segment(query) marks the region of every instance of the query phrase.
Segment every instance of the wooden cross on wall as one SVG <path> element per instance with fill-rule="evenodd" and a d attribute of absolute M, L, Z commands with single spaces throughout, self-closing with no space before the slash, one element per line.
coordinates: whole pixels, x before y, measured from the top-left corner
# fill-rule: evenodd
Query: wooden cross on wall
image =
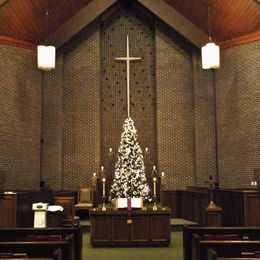
<path fill-rule="evenodd" d="M 129 36 L 127 35 L 126 52 L 126 57 L 121 57 L 115 58 L 115 60 L 122 61 L 126 61 L 127 69 L 127 117 L 130 117 L 130 61 L 134 61 L 141 60 L 141 57 L 130 57 L 129 52 Z"/>

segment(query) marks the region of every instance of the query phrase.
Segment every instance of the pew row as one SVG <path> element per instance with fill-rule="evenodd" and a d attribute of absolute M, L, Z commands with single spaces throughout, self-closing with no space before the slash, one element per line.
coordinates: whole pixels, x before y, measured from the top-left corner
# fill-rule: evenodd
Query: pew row
<path fill-rule="evenodd" d="M 13 259 L 13 260 L 17 259 L 21 259 L 42 260 L 62 260 L 62 252 L 60 248 L 55 250 L 50 258 L 33 258 L 29 258 L 27 254 L 25 253 L 0 253 L 0 259 L 4 259 L 8 260 Z"/>
<path fill-rule="evenodd" d="M 52 252 L 58 248 L 62 249 L 64 254 L 74 255 L 76 260 L 82 260 L 82 228 L 80 225 L 79 227 L 57 228 L 0 228 L 0 252 L 6 252 L 6 248 L 10 248 L 10 252 L 19 252 L 15 249 L 22 247 L 25 248 L 27 247 L 32 250 L 40 246 L 41 248 L 48 247 L 48 245 L 53 244 L 52 248 Z M 62 259 L 74 259 L 65 258 L 63 255 Z M 57 239 L 57 237 L 61 237 L 63 239 Z M 11 250 L 14 249 L 15 251 Z"/>
<path fill-rule="evenodd" d="M 260 240 L 209 240 L 195 233 L 194 235 L 193 233 L 192 244 L 192 259 L 195 260 L 199 260 L 204 259 L 207 255 L 208 249 L 211 248 L 221 253 L 221 255 L 219 256 L 228 257 L 239 257 L 243 256 L 244 253 L 249 252 L 253 252 L 256 250 L 260 250 Z"/>
<path fill-rule="evenodd" d="M 220 257 L 218 253 L 214 249 L 210 248 L 208 250 L 207 260 L 253 260 L 260 259 L 260 251 L 249 252 L 245 252 L 239 257 L 233 257 L 235 256 L 229 257 Z"/>
<path fill-rule="evenodd" d="M 60 249 L 62 253 L 62 259 L 65 260 L 73 260 L 75 259 L 74 254 L 74 249 L 73 245 L 74 241 L 74 236 L 71 234 L 63 237 L 59 240 L 55 241 L 51 240 L 49 242 L 46 238 L 46 241 L 37 240 L 31 241 L 15 241 L 1 242 L 0 240 L 0 252 L 25 253 L 28 257 L 35 258 L 39 257 L 44 258 L 50 258 L 55 250 Z"/>
<path fill-rule="evenodd" d="M 192 242 L 193 234 L 197 233 L 196 234 L 209 240 L 226 240 L 228 241 L 233 239 L 236 238 L 236 240 L 247 241 L 251 240 L 254 241 L 260 241 L 260 227 L 207 227 L 193 226 L 185 225 L 183 228 L 183 248 L 184 260 L 188 260 L 192 259 Z M 208 253 L 205 253 L 205 258 L 207 254 Z"/>

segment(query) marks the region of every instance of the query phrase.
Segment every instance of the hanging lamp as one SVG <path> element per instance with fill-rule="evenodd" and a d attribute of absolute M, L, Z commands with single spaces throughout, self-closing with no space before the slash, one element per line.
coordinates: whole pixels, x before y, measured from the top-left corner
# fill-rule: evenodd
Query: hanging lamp
<path fill-rule="evenodd" d="M 53 46 L 48 46 L 47 31 L 48 16 L 49 14 L 47 9 L 46 11 L 46 20 L 45 33 L 46 35 L 45 40 L 45 44 L 47 45 L 38 45 L 37 48 L 37 67 L 45 71 L 49 71 L 53 69 L 55 69 L 55 58 L 56 48 Z"/>
<path fill-rule="evenodd" d="M 208 24 L 209 42 L 205 45 L 203 46 L 201 50 L 202 64 L 202 68 L 205 69 L 216 69 L 220 67 L 220 50 L 219 46 L 212 42 L 211 36 L 210 19 L 210 8 L 208 5 Z"/>

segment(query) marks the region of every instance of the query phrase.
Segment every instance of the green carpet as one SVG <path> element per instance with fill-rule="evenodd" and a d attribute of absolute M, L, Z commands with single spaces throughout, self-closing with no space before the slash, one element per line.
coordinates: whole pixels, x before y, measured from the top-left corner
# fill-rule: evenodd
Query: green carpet
<path fill-rule="evenodd" d="M 168 247 L 151 247 L 129 248 L 92 248 L 90 244 L 90 232 L 83 232 L 83 260 L 140 260 L 172 260 L 182 260 L 183 258 L 182 236 L 182 232 L 171 232 L 171 245 Z"/>

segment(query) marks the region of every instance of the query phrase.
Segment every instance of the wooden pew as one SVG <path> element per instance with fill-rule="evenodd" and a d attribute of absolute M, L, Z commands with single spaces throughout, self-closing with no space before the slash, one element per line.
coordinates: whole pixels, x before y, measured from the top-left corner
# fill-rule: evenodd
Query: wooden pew
<path fill-rule="evenodd" d="M 62 253 L 61 249 L 56 249 L 53 253 L 51 257 L 49 258 L 28 258 L 27 254 L 25 253 L 0 253 L 0 259 L 4 259 L 8 260 L 13 259 L 23 259 L 46 260 L 62 260 Z"/>
<path fill-rule="evenodd" d="M 241 257 L 243 254 L 243 252 L 253 252 L 256 250 L 260 250 L 260 240 L 207 240 L 195 233 L 194 235 L 193 233 L 192 246 L 192 259 L 195 260 L 199 260 L 204 259 L 207 255 L 208 249 L 211 248 L 217 251 L 217 252 L 221 253 L 221 256 L 228 257 Z"/>
<path fill-rule="evenodd" d="M 219 257 L 219 254 L 214 249 L 210 248 L 208 250 L 207 260 L 253 260 L 260 259 L 260 252 L 246 252 L 240 257 Z"/>
<path fill-rule="evenodd" d="M 186 260 L 190 260 L 192 257 L 192 239 L 193 233 L 195 233 L 201 236 L 206 235 L 204 234 L 223 235 L 230 235 L 235 234 L 239 236 L 240 238 L 254 240 L 260 240 L 260 227 L 207 227 L 193 226 L 185 225 L 183 228 L 183 249 L 184 259 Z"/>
<path fill-rule="evenodd" d="M 60 240 L 56 240 L 48 239 L 48 236 L 45 236 L 45 238 L 43 241 L 40 237 L 42 236 L 35 236 L 36 239 L 26 238 L 24 240 L 20 239 L 19 241 L 0 241 L 0 252 L 24 253 L 29 257 L 34 258 L 40 257 L 43 258 L 50 258 L 53 254 L 56 249 L 60 249 L 62 252 L 62 260 L 75 260 L 74 253 L 74 238 L 73 233 L 65 236 L 60 237 Z"/>
<path fill-rule="evenodd" d="M 38 228 L 1 228 L 0 231 L 0 243 L 9 242 L 15 242 L 13 241 L 20 242 L 16 240 L 21 240 L 25 241 L 28 236 L 38 235 L 40 236 L 44 236 L 59 235 L 63 237 L 71 235 L 73 235 L 74 244 L 73 248 L 74 248 L 75 259 L 77 260 L 81 260 L 82 258 L 82 228 L 80 225 L 79 227 L 57 228 L 42 228 L 44 229 Z M 57 241 L 55 242 L 59 242 L 61 241 Z M 43 245 L 44 247 L 44 243 L 42 243 Z M 0 252 L 4 252 L 2 251 L 0 250 Z"/>

